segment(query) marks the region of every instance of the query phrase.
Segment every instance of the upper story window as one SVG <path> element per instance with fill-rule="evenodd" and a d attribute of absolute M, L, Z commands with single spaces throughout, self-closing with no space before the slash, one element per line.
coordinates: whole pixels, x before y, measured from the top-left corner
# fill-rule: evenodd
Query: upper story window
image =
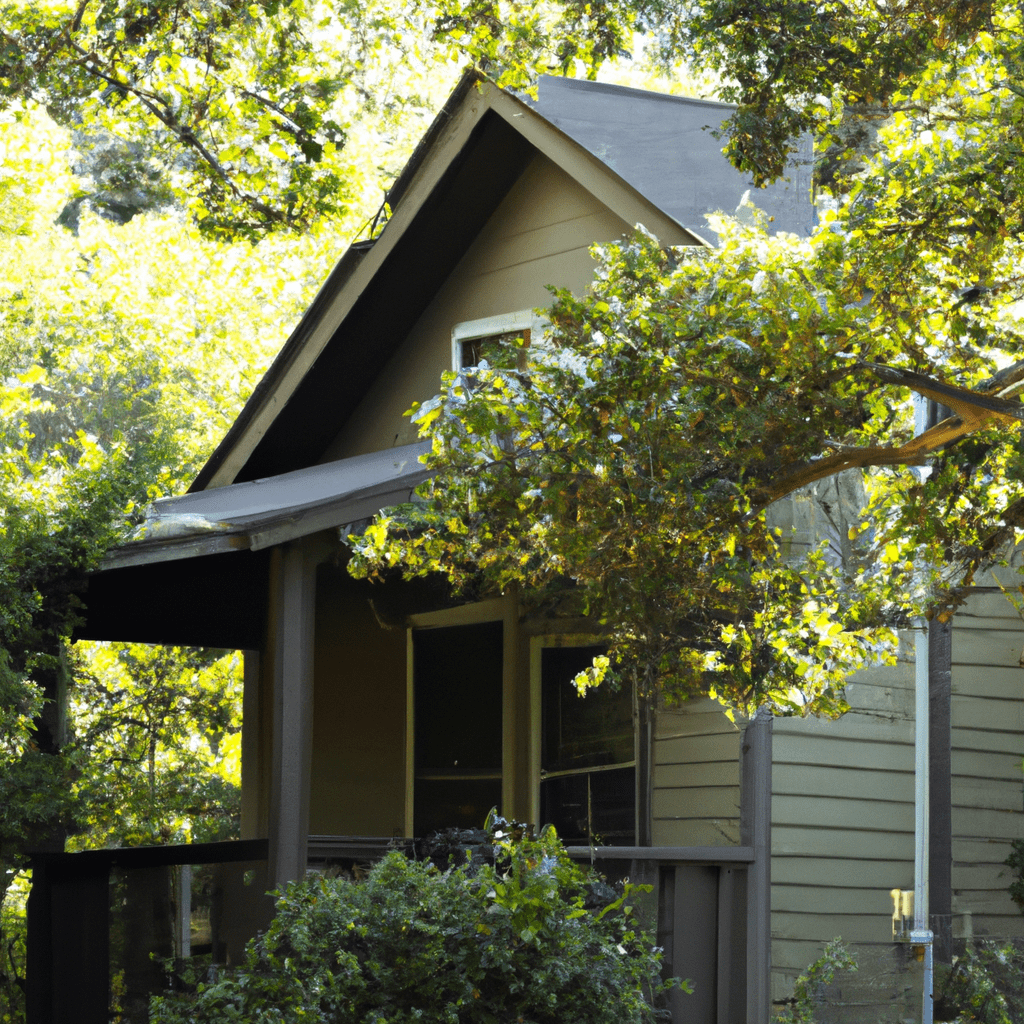
<path fill-rule="evenodd" d="M 527 352 L 532 337 L 540 329 L 542 322 L 531 309 L 516 312 L 464 322 L 455 325 L 452 332 L 452 368 L 457 371 L 469 369 L 485 361 L 494 369 L 513 370 L 526 370 Z"/>

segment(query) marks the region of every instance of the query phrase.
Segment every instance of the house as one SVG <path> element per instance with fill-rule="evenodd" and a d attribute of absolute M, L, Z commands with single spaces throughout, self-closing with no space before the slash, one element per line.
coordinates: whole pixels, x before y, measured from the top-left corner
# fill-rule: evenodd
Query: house
<path fill-rule="evenodd" d="M 533 310 L 547 303 L 546 284 L 585 290 L 592 274 L 591 243 L 619 238 L 641 222 L 666 245 L 707 245 L 704 213 L 737 206 L 748 186 L 702 129 L 723 119 L 723 106 L 601 85 L 544 79 L 536 108 L 471 72 L 461 82 L 388 195 L 392 216 L 379 237 L 349 248 L 188 494 L 156 503 L 144 536 L 112 552 L 90 582 L 83 638 L 212 646 L 245 650 L 242 840 L 236 843 L 37 857 L 28 936 L 30 1024 L 107 1020 L 112 950 L 188 952 L 186 865 L 217 864 L 213 946 L 230 958 L 267 916 L 265 891 L 328 859 L 357 859 L 440 826 L 478 825 L 491 805 L 522 821 L 553 821 L 581 857 L 597 835 L 609 844 L 593 853 L 607 870 L 653 881 L 658 904 L 649 908 L 673 972 L 694 979 L 697 993 L 673 1003 L 676 1022 L 768 1022 L 771 1003 L 835 933 L 892 956 L 890 889 L 913 885 L 912 761 L 905 704 L 909 668 L 870 674 L 850 687 L 856 714 L 838 724 L 797 721 L 732 723 L 708 700 L 657 714 L 649 737 L 635 728 L 629 694 L 570 700 L 564 683 L 589 661 L 600 639 L 589 622 L 525 616 L 513 593 L 458 605 L 424 582 L 374 587 L 348 577 L 340 530 L 407 496 L 424 477 L 419 443 L 404 411 L 435 392 L 441 371 L 474 363 L 481 346 L 538 328 Z M 996 899 L 996 866 L 1010 835 L 1021 835 L 1020 797 L 1011 809 L 1011 771 L 1023 730 L 1011 669 L 969 674 L 970 712 L 990 746 L 953 769 L 997 806 L 964 828 L 991 831 L 983 902 Z M 758 197 L 782 229 L 805 232 L 811 225 L 809 150 L 789 181 Z M 817 534 L 823 501 L 802 494 L 782 511 L 803 534 Z M 1011 928 L 1005 899 L 994 913 L 973 912 L 975 931 Z M 975 611 L 1011 645 L 1011 632 L 986 593 Z M 126 973 L 128 986 L 156 985 L 143 954 Z M 111 878 L 125 897 L 112 910 Z"/>

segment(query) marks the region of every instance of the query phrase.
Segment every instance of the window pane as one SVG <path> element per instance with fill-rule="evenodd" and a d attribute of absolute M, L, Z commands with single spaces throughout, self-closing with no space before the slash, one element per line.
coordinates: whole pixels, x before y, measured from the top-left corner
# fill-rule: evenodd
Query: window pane
<path fill-rule="evenodd" d="M 544 779 L 541 786 L 541 811 L 543 824 L 553 824 L 564 842 L 570 845 L 594 842 L 604 845 L 632 845 L 635 840 L 635 768 L 627 767 Z"/>
<path fill-rule="evenodd" d="M 601 646 L 584 647 L 551 647 L 542 649 L 541 664 L 542 674 L 543 734 L 542 767 L 545 771 L 561 771 L 630 762 L 634 759 L 632 696 L 627 686 L 622 686 L 616 691 L 606 684 L 589 691 L 586 697 L 580 697 L 571 682 L 576 674 L 591 666 L 593 657 L 604 652 Z"/>
<path fill-rule="evenodd" d="M 448 827 L 482 827 L 489 808 L 502 805 L 503 627 L 501 621 L 462 626 L 416 630 L 413 634 L 414 682 L 414 832 L 421 837 Z"/>
<path fill-rule="evenodd" d="M 465 369 L 477 366 L 485 359 L 492 369 L 512 370 L 526 368 L 525 349 L 529 342 L 530 331 L 526 329 L 484 336 L 463 341 L 461 351 L 461 368 Z"/>
<path fill-rule="evenodd" d="M 501 621 L 463 626 L 414 631 L 415 750 L 417 774 L 444 775 L 502 771 L 502 704 L 503 630 Z"/>
<path fill-rule="evenodd" d="M 492 807 L 502 807 L 502 783 L 499 779 L 434 780 L 417 779 L 415 794 L 415 830 L 418 837 L 422 838 L 447 828 L 482 828 L 488 813 Z"/>

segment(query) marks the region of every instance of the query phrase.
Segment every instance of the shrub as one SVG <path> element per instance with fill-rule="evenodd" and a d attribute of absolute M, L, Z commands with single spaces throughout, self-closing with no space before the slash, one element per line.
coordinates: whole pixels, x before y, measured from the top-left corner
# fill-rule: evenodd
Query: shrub
<path fill-rule="evenodd" d="M 402 1024 L 419 1020 L 447 1024 L 626 1024 L 655 1021 L 660 1016 L 649 1001 L 666 987 L 660 980 L 660 953 L 634 925 L 629 886 L 616 893 L 570 861 L 551 829 L 538 841 L 527 835 L 515 840 L 499 828 L 495 835 L 493 863 L 458 865 L 447 870 L 391 852 L 360 882 L 311 876 L 278 892 L 276 915 L 267 932 L 249 943 L 243 964 L 210 977 L 191 994 L 154 997 L 151 1010 L 152 1024 L 275 1022 L 282 1024 Z"/>
<path fill-rule="evenodd" d="M 955 1015 L 956 1024 L 1019 1024 L 1024 1018 L 1024 951 L 1010 942 L 981 941 L 967 946 L 963 953 L 955 957 L 936 997 L 936 1010 L 951 1018 Z"/>
<path fill-rule="evenodd" d="M 857 962 L 840 938 L 835 938 L 826 944 L 822 956 L 808 967 L 806 972 L 798 977 L 794 986 L 794 993 L 787 1006 L 775 1019 L 774 1024 L 814 1024 L 814 1008 L 821 1000 L 825 990 L 834 980 L 839 971 L 855 971 L 859 968 Z"/>
<path fill-rule="evenodd" d="M 1007 889 L 1011 898 L 1018 906 L 1022 913 L 1024 913 L 1024 840 L 1012 840 L 1011 845 L 1011 852 L 1004 863 L 1013 870 L 1015 877 Z"/>

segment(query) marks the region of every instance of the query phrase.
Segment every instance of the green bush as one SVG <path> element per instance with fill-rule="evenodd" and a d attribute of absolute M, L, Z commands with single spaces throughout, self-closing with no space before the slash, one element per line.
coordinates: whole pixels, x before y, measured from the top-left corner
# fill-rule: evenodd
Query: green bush
<path fill-rule="evenodd" d="M 1024 840 L 1012 840 L 1011 845 L 1011 852 L 1004 863 L 1012 869 L 1015 877 L 1007 889 L 1011 898 L 1018 906 L 1022 913 L 1024 913 Z"/>
<path fill-rule="evenodd" d="M 276 916 L 267 932 L 249 943 L 243 965 L 209 977 L 190 993 L 153 998 L 150 1020 L 155 1024 L 278 1022 L 282 1024 L 404 1024 L 415 1021 L 451 1024 L 629 1024 L 660 1019 L 651 1002 L 665 987 L 660 979 L 660 953 L 635 926 L 628 885 L 618 893 L 570 861 L 551 829 L 539 840 L 495 831 L 494 863 L 459 865 L 446 870 L 393 852 L 376 865 L 363 882 L 315 877 L 289 884 L 278 896 Z"/>
<path fill-rule="evenodd" d="M 810 965 L 805 973 L 799 976 L 794 985 L 794 992 L 786 1007 L 774 1018 L 773 1024 L 814 1024 L 816 1005 L 820 1004 L 826 988 L 833 983 L 837 973 L 843 971 L 855 971 L 859 968 L 857 962 L 840 938 L 835 938 L 826 944 L 822 956 Z"/>
<path fill-rule="evenodd" d="M 1020 1024 L 1024 1019 L 1024 950 L 1010 941 L 980 941 L 968 945 L 962 954 L 955 956 L 936 996 L 936 1016 L 941 1012 L 944 1019 L 954 1019 L 959 1024 Z"/>

